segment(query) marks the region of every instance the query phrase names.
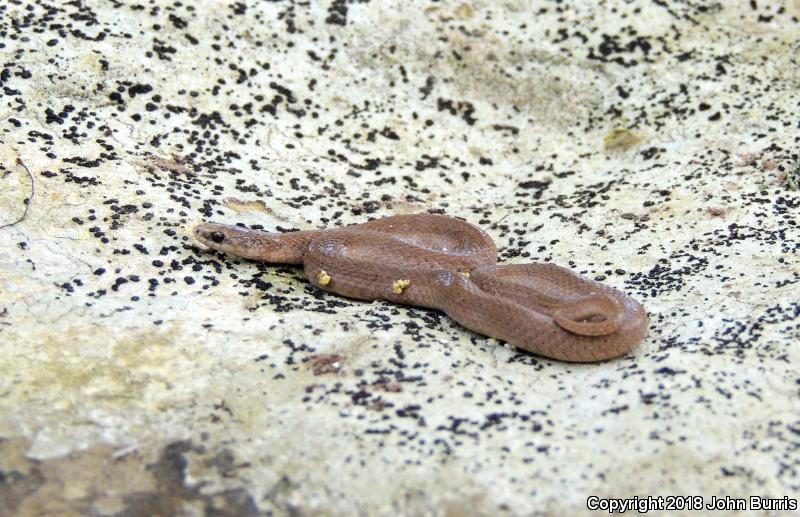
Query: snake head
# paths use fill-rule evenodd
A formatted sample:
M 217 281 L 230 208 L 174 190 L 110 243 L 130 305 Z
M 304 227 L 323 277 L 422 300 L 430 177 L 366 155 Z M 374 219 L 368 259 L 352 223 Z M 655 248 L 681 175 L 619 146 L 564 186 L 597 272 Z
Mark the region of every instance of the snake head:
M 196 239 L 203 244 L 215 250 L 252 260 L 280 263 L 294 264 L 301 263 L 308 237 L 306 232 L 280 233 L 271 233 L 239 226 L 210 223 L 205 223 L 194 226 L 193 233 Z
M 194 227 L 194 235 L 196 239 L 210 248 L 239 257 L 256 260 L 265 260 L 264 253 L 270 246 L 271 237 L 268 233 L 243 227 L 224 224 L 208 223 L 210 224 L 199 224 Z
M 199 224 L 193 228 L 193 233 L 196 239 L 203 244 L 213 249 L 235 255 L 239 255 L 243 249 L 248 247 L 246 242 L 248 230 L 244 228 L 235 226 L 216 224 Z
M 599 336 L 611 334 L 619 329 L 623 312 L 622 306 L 615 300 L 610 297 L 599 294 L 595 294 L 562 304 L 555 309 L 553 316 L 554 322 L 563 329 L 578 335 L 589 336 Z

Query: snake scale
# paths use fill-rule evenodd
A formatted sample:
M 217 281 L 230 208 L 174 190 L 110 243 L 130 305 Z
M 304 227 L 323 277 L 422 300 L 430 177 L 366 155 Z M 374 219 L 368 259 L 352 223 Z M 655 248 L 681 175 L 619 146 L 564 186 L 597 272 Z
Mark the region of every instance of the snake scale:
M 463 220 L 436 214 L 413 214 L 392 216 L 340 228 L 279 233 L 272 233 L 236 226 L 210 223 L 197 225 L 193 232 L 198 241 L 215 250 L 253 260 L 285 264 L 302 264 L 309 282 L 321 289 L 348 297 L 365 300 L 383 300 L 440 310 L 462 325 L 476 332 L 496 338 L 538 355 L 570 362 L 591 362 L 611 359 L 629 351 L 646 336 L 648 325 L 646 313 L 640 304 L 620 291 L 581 276 L 567 269 L 549 263 L 498 265 L 496 245 L 485 231 Z

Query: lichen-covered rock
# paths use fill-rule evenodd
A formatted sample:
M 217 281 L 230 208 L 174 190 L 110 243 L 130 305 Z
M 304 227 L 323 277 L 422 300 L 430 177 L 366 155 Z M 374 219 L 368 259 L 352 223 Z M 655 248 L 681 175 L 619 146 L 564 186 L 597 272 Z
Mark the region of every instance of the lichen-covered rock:
M 797 181 L 800 11 L 796 2 L 550 1 L 395 2 L 60 2 L 46 0 L 0 4 L 0 508 L 20 515 L 325 514 L 571 515 L 585 508 L 588 496 L 676 495 L 785 497 L 800 491 L 800 304 L 800 273 Z M 427 211 L 465 218 L 490 232 L 505 263 L 551 261 L 624 290 L 644 303 L 652 321 L 649 337 L 631 355 L 605 364 L 575 365 L 544 360 L 466 331 L 438 312 L 341 298 L 313 289 L 295 268 L 252 263 L 206 251 L 191 239 L 191 225 L 210 219 L 280 230 L 332 227 L 386 215 Z

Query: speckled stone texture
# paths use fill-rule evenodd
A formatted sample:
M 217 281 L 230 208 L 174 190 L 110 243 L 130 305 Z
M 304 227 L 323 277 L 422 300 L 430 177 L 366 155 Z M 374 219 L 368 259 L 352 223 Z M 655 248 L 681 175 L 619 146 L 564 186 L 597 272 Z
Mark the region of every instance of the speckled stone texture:
M 9 0 L 0 4 L 0 509 L 2 515 L 576 515 L 586 511 L 586 498 L 670 495 L 797 497 L 800 490 L 800 248 L 798 177 L 800 70 L 800 2 L 654 0 L 650 1 L 301 2 Z M 312 289 L 297 268 L 253 263 L 207 251 L 191 239 L 191 225 L 208 220 L 282 230 L 340 226 L 386 215 L 429 211 L 461 217 L 485 228 L 498 243 L 502 263 L 552 261 L 622 289 L 644 303 L 652 321 L 648 338 L 630 355 L 602 364 L 576 365 L 544 360 L 465 330 L 438 312 L 341 298 Z

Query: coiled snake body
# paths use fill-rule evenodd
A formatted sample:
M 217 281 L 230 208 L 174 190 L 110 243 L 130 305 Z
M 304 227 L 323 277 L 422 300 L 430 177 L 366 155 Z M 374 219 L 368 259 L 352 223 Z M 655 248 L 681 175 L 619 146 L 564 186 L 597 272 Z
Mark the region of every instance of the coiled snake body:
M 620 291 L 583 277 L 567 269 L 550 264 L 497 265 L 497 252 L 493 241 L 483 230 L 462 220 L 435 214 L 393 216 L 336 229 L 273 233 L 220 224 L 201 224 L 194 228 L 195 238 L 211 248 L 245 258 L 273 263 L 302 264 L 310 282 L 321 289 L 345 296 L 365 300 L 385 300 L 440 310 L 470 330 L 500 339 L 533 353 L 563 361 L 590 362 L 609 359 L 629 351 L 643 339 L 647 331 L 648 319 L 641 305 Z

